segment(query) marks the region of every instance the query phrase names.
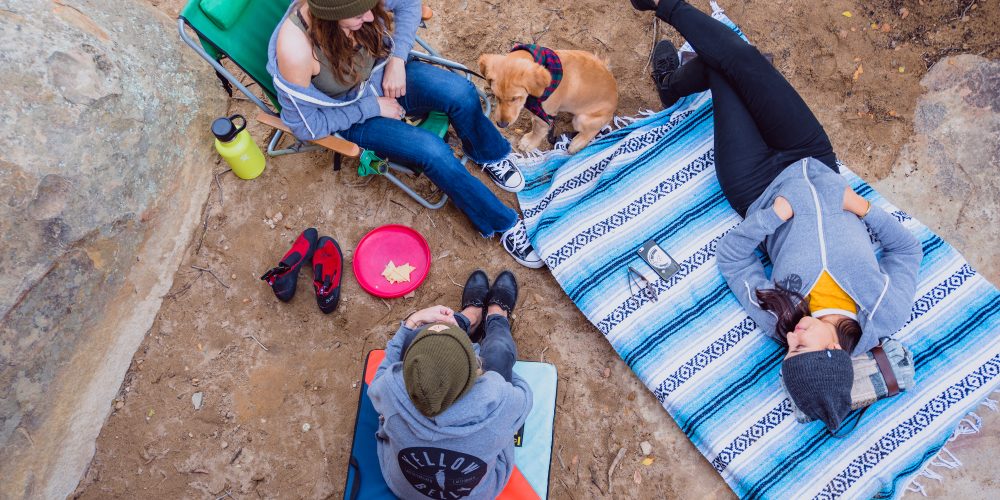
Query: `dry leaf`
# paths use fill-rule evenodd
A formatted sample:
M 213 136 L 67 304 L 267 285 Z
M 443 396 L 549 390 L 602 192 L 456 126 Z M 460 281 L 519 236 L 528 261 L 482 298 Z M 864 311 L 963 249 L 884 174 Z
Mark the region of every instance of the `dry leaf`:
M 854 81 L 857 81 L 864 72 L 862 63 L 861 65 L 860 63 L 857 68 L 854 72 L 852 77 Z
M 879 26 L 878 23 L 872 23 L 871 25 L 871 29 L 876 30 L 880 27 Z
M 904 73 L 905 72 L 905 68 L 904 66 L 900 66 L 898 69 L 899 74 L 900 73 Z
M 634 472 L 633 476 L 633 480 L 637 485 L 641 484 L 642 480 L 641 474 L 640 473 L 638 469 Z
M 894 110 L 890 110 L 888 113 L 890 116 L 895 117 L 899 114 Z
M 859 62 L 861 61 L 861 57 L 855 57 L 853 60 L 853 62 Z
M 909 14 L 908 8 L 902 7 L 899 12 L 901 19 L 905 19 Z
M 401 266 L 396 266 L 393 261 L 389 261 L 382 273 L 382 276 L 391 284 L 403 282 L 410 282 L 410 273 L 416 269 L 408 263 L 406 263 Z
M 403 296 L 403 298 L 411 298 L 415 297 L 415 291 L 411 291 Z
M 611 371 L 610 367 L 606 367 L 603 373 L 603 378 L 608 378 L 610 375 Z
M 883 33 L 887 33 L 891 31 L 891 25 L 887 23 L 886 23 L 881 26 L 881 30 Z
M 641 461 L 642 465 L 647 466 L 651 465 L 654 461 L 654 457 L 650 456 L 646 457 Z
M 845 17 L 850 18 L 852 17 L 852 13 L 849 11 L 845 11 L 841 14 Z

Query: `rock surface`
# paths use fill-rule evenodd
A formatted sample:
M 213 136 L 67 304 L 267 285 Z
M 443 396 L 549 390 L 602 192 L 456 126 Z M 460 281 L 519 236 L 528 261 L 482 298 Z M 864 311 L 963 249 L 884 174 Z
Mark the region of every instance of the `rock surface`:
M 181 44 L 172 21 L 143 2 L 124 0 L 0 0 L 0 93 L 0 233 L 4 234 L 0 250 L 0 465 L 0 498 L 64 498 L 76 485 L 94 451 L 94 441 L 111 408 L 131 358 L 152 321 L 199 219 L 215 164 L 207 131 L 210 119 L 225 112 L 225 102 L 208 67 Z
M 895 204 L 920 220 L 960 251 L 979 272 L 995 285 L 1000 286 L 1000 142 L 1000 62 L 973 55 L 960 55 L 943 59 L 934 65 L 921 81 L 928 91 L 918 102 L 914 119 L 915 134 L 904 147 L 890 176 L 872 184 Z M 982 417 L 981 433 L 959 436 L 945 447 L 964 465 L 956 470 L 944 467 L 931 467 L 931 471 L 944 476 L 944 481 L 933 481 L 917 476 L 914 487 L 922 493 L 939 498 L 983 497 L 984 492 L 996 490 L 996 449 L 1000 439 L 1000 413 L 981 407 L 978 415 Z
M 996 285 L 1000 286 L 1000 261 L 997 257 L 1000 246 L 1000 121 L 1000 62 L 973 55 L 961 55 L 943 59 L 934 65 L 921 81 L 928 91 L 920 100 L 915 111 L 914 124 L 915 134 L 905 146 L 890 176 L 873 184 L 897 205 L 922 221 L 960 251 L 974 267 Z

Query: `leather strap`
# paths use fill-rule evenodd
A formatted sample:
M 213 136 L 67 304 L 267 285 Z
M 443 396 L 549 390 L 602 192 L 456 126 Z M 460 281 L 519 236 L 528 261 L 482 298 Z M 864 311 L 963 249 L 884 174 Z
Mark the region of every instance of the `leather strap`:
M 880 345 L 873 348 L 871 351 L 886 384 L 888 392 L 887 397 L 893 397 L 901 392 L 890 361 L 883 348 Z

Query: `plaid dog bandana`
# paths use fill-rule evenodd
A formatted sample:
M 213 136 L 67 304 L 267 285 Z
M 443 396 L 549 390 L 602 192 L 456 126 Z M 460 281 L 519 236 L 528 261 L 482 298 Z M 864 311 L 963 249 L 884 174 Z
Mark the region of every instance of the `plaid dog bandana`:
M 554 92 L 559 85 L 563 75 L 563 71 L 561 61 L 557 54 L 551 49 L 533 44 L 517 44 L 511 51 L 523 50 L 528 52 L 532 55 L 534 62 L 541 65 L 551 73 L 552 77 L 550 84 L 546 87 L 540 97 L 528 96 L 525 106 L 530 112 L 542 119 L 547 123 L 551 124 L 555 117 L 546 113 L 542 107 L 542 103 Z

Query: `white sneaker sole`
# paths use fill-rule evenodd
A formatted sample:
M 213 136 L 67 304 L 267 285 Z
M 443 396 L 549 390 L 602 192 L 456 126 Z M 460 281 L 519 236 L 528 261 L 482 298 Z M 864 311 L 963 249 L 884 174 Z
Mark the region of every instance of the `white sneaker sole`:
M 511 187 L 505 185 L 501 183 L 492 177 L 490 177 L 496 185 L 505 191 L 515 193 L 519 192 L 523 190 L 525 186 L 524 179 L 522 175 L 521 181 L 517 186 Z

